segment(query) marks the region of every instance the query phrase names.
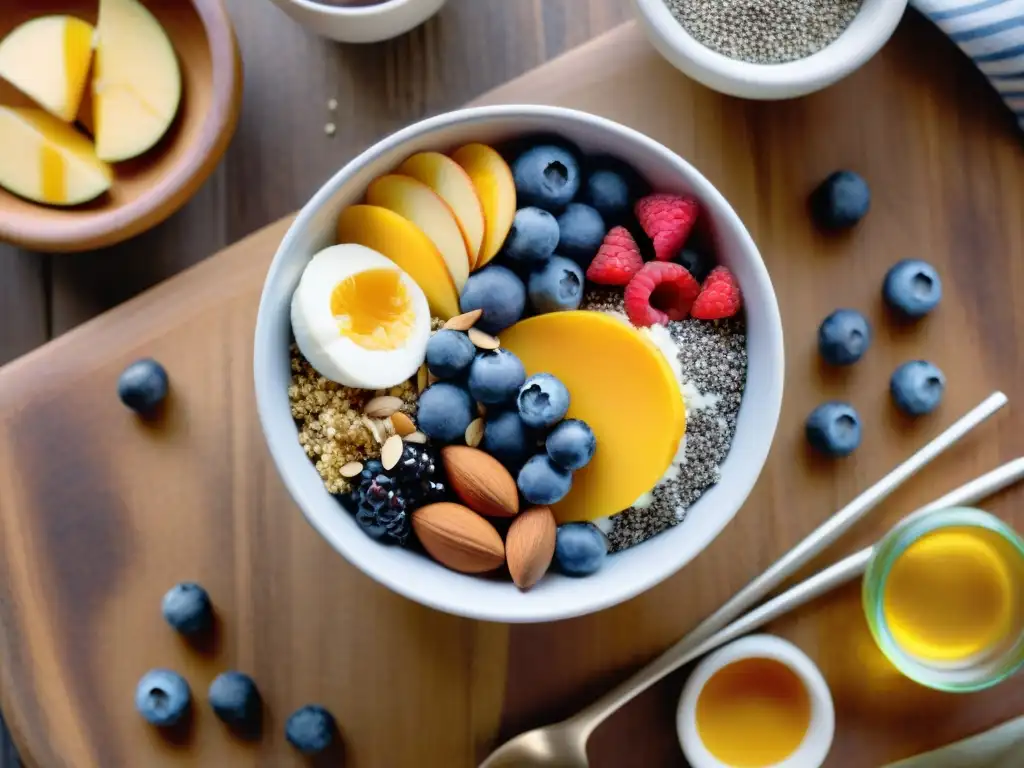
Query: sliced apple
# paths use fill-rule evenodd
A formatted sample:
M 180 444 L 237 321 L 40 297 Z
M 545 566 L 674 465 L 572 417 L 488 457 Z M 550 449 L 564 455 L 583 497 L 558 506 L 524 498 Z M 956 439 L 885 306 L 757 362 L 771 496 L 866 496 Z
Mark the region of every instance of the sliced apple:
M 9 82 L 55 116 L 67 122 L 73 121 L 77 115 L 84 91 L 92 58 L 94 29 L 91 24 L 75 17 L 63 15 L 51 15 L 35 18 L 15 28 L 0 43 L 0 76 Z
M 164 135 L 175 118 L 181 99 L 181 75 L 178 61 L 168 36 L 155 17 L 136 0 L 100 0 L 97 33 L 98 42 L 95 60 L 92 92 L 94 128 L 97 154 L 103 161 L 116 162 L 137 157 L 152 148 Z
M 485 232 L 479 256 L 474 264 L 477 270 L 490 262 L 500 250 L 512 225 L 516 210 L 516 196 L 514 180 L 510 168 L 498 152 L 487 145 L 474 143 L 461 147 L 452 154 L 452 159 L 462 167 L 470 177 L 483 208 L 485 220 Z
M 63 206 L 77 205 L 93 199 L 104 193 L 112 185 L 113 169 L 97 158 L 91 142 L 72 127 L 42 109 L 0 107 L 0 185 L 12 192 L 35 202 Z
M 431 240 L 443 257 L 457 290 L 461 292 L 469 273 L 470 261 L 465 242 L 454 215 L 446 203 L 425 184 L 407 176 L 393 174 L 381 177 L 370 183 L 366 195 L 366 203 L 391 210 L 412 222 Z
M 398 167 L 398 173 L 411 177 L 427 185 L 451 208 L 465 240 L 469 256 L 470 268 L 474 266 L 479 254 L 484 236 L 485 226 L 483 209 L 470 178 L 460 165 L 450 158 L 438 152 L 421 152 L 410 157 Z
M 410 220 L 389 209 L 372 205 L 354 205 L 344 210 L 339 217 L 337 232 L 339 244 L 355 243 L 372 249 L 384 255 L 411 276 L 424 292 L 433 315 L 446 320 L 460 313 L 459 294 L 443 257 L 430 239 Z

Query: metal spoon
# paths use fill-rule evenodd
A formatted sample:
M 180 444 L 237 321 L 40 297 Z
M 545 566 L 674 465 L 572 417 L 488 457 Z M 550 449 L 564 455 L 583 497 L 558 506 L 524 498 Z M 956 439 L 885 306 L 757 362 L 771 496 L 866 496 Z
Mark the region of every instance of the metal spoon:
M 587 768 L 586 742 L 598 725 L 627 702 L 670 673 L 712 648 L 773 619 L 863 572 L 870 557 L 870 548 L 847 558 L 805 581 L 730 625 L 726 626 L 831 544 L 915 473 L 1007 403 L 1004 393 L 995 392 L 900 465 L 830 518 L 691 632 L 651 663 L 583 710 L 566 720 L 521 734 L 502 745 L 481 764 L 480 768 L 522 768 L 526 766 L 572 768 Z M 948 494 L 924 509 L 935 509 L 971 503 L 1011 484 L 1024 473 L 1023 458 L 1009 463 Z

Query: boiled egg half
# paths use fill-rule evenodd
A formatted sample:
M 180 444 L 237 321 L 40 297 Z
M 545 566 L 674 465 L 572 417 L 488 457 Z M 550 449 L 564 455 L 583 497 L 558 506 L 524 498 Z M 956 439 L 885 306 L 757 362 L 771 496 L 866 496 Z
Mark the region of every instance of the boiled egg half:
M 305 268 L 291 301 L 291 322 L 297 345 L 304 356 L 321 375 L 346 386 L 364 389 L 385 389 L 400 384 L 414 375 L 424 360 L 430 329 L 430 315 L 425 294 L 408 274 L 378 252 L 358 244 L 343 244 L 329 247 L 316 254 Z

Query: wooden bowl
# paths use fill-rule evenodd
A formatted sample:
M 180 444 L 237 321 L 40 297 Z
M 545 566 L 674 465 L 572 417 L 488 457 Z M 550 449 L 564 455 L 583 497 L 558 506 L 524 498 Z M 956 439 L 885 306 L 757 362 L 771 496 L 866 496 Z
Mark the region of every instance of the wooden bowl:
M 31 202 L 0 189 L 0 239 L 31 249 L 54 252 L 82 251 L 108 246 L 134 236 L 158 224 L 182 206 L 210 175 L 225 151 L 234 132 L 240 110 L 242 87 L 242 66 L 234 31 L 222 0 L 142 0 L 166 29 L 175 49 L 182 70 L 183 97 L 175 122 L 157 145 L 139 158 L 115 165 L 115 182 L 109 191 L 90 203 L 70 208 L 51 207 Z M 0 5 L 0 38 L 29 18 L 56 13 L 72 14 L 95 24 L 99 0 L 4 0 Z M 26 105 L 30 101 L 0 79 L 0 104 Z

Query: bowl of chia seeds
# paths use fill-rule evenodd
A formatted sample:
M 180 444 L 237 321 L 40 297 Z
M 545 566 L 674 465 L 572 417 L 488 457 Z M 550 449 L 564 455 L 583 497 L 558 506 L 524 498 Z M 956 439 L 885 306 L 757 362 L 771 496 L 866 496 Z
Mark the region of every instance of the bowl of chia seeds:
M 905 11 L 907 0 L 633 0 L 636 13 L 654 47 L 677 69 L 710 88 L 737 97 L 768 100 L 798 97 L 824 88 L 844 78 L 869 60 L 889 40 Z

